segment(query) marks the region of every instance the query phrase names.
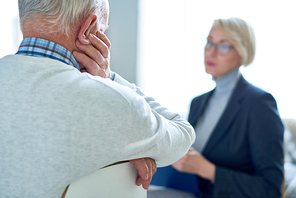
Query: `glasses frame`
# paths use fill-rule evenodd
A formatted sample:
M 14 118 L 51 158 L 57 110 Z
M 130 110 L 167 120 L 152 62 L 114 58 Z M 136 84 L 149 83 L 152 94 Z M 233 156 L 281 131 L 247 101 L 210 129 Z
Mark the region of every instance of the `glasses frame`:
M 220 43 L 215 44 L 212 42 L 208 40 L 207 41 L 207 42 L 205 46 L 205 51 L 207 51 L 211 50 L 211 49 L 214 45 L 215 49 L 215 52 L 220 55 L 226 55 L 232 50 L 230 49 L 234 49 L 234 46 L 230 45 L 228 45 Z M 221 47 L 222 45 L 224 49 L 222 50 L 226 50 L 225 52 L 221 51 L 222 47 Z

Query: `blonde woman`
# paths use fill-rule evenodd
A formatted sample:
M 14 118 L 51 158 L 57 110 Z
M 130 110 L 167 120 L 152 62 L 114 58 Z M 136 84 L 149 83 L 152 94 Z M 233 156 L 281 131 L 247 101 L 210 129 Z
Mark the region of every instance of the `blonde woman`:
M 276 102 L 272 95 L 254 86 L 245 80 L 238 69 L 243 65 L 247 66 L 253 61 L 255 53 L 255 37 L 251 26 L 244 20 L 237 18 L 215 20 L 208 36 L 204 52 L 205 58 L 205 71 L 211 75 L 216 83 L 215 89 L 193 99 L 190 108 L 189 121 L 195 129 L 197 138 L 191 149 L 186 155 L 172 166 L 179 171 L 197 175 L 201 197 L 265 198 L 279 198 L 281 194 L 281 186 L 283 179 L 283 150 L 282 146 L 284 129 L 277 108 Z

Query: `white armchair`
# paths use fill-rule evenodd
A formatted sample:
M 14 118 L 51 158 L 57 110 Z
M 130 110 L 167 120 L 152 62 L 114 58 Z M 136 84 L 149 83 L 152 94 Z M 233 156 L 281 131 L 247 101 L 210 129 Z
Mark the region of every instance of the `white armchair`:
M 121 163 L 104 168 L 97 171 L 77 180 L 69 185 L 64 194 L 62 198 L 119 198 L 147 198 L 147 191 L 142 188 L 142 186 L 137 186 L 135 183 L 138 176 L 138 172 L 136 168 L 128 162 L 124 163 Z

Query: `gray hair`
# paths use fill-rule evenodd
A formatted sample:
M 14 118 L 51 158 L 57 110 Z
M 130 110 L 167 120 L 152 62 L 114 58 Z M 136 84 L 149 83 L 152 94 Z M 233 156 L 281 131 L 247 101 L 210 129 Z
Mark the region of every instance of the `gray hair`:
M 49 33 L 61 33 L 69 35 L 69 32 L 73 30 L 78 21 L 86 18 L 90 14 L 94 14 L 98 15 L 99 20 L 105 12 L 101 11 L 108 11 L 108 5 L 103 4 L 104 0 L 18 0 L 20 23 L 23 31 L 23 22 L 34 16 L 36 14 L 40 14 L 46 16 L 46 20 L 49 24 L 53 24 L 46 31 L 51 31 Z M 59 27 L 54 32 L 52 27 Z
M 255 36 L 254 32 L 252 28 L 248 23 L 243 20 L 239 18 L 229 18 L 227 19 L 218 19 L 214 21 L 213 27 L 219 27 L 225 34 L 233 43 L 234 47 L 237 51 L 242 59 L 242 65 L 246 66 L 252 63 L 254 59 L 255 55 Z

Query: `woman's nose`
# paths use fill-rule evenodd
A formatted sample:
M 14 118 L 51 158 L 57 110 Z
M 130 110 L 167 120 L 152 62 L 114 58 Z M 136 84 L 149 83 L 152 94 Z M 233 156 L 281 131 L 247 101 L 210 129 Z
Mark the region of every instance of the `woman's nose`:
M 217 55 L 217 52 L 215 46 L 212 46 L 211 48 L 205 51 L 206 55 L 207 57 L 207 55 L 212 57 Z

